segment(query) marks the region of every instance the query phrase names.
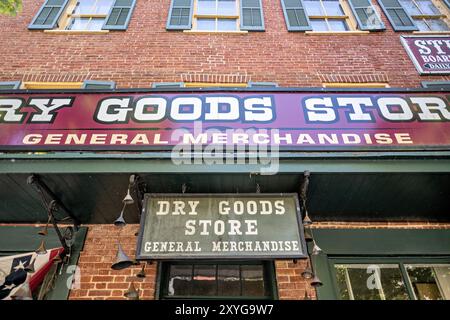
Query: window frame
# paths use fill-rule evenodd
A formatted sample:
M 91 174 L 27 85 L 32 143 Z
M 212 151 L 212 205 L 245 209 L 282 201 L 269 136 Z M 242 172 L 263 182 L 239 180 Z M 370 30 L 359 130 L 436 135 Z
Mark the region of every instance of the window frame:
M 233 300 L 278 300 L 278 292 L 276 278 L 274 261 L 260 260 L 238 260 L 234 261 L 216 260 L 187 260 L 185 261 L 163 261 L 158 263 L 155 298 L 159 300 L 175 300 L 186 299 L 209 300 L 218 300 L 222 299 Z M 265 297 L 241 296 L 174 296 L 172 297 L 167 295 L 167 287 L 169 279 L 169 271 L 171 265 L 262 265 L 263 269 L 264 284 L 266 285 L 270 295 Z
M 351 17 L 350 12 L 347 11 L 347 4 L 342 0 L 333 0 L 339 3 L 341 10 L 342 8 L 343 15 L 310 15 L 308 12 L 307 6 L 304 7 L 305 13 L 307 14 L 309 21 L 311 25 L 311 32 L 339 32 L 356 31 L 356 29 L 351 21 Z M 333 20 L 342 21 L 345 23 L 347 30 L 332 30 L 330 27 L 329 20 Z M 312 25 L 312 21 L 324 20 L 327 26 L 327 30 L 313 30 Z M 323 3 L 325 0 L 316 0 L 319 2 L 323 12 L 326 13 L 326 9 Z M 304 1 L 303 4 L 304 6 Z
M 429 0 L 439 12 L 441 14 L 430 15 L 432 14 L 423 14 L 421 7 L 417 4 L 416 0 L 406 0 L 412 2 L 415 6 L 422 14 L 413 14 L 409 13 L 407 9 L 402 4 L 401 0 L 399 0 L 400 4 L 411 18 L 416 26 L 417 26 L 418 32 L 450 32 L 449 15 L 448 9 L 442 6 L 434 0 Z M 432 30 L 430 25 L 428 24 L 427 20 L 442 20 L 449 28 L 449 30 Z M 420 20 L 428 26 L 429 30 L 420 30 L 416 22 L 416 21 Z M 442 11 L 445 10 L 445 13 Z
M 391 264 L 398 265 L 406 289 L 408 294 L 409 300 L 418 300 L 416 296 L 409 276 L 406 269 L 406 265 L 421 265 L 430 266 L 442 264 L 446 265 L 450 265 L 450 256 L 431 257 L 416 257 L 412 256 L 398 257 L 374 256 L 368 257 L 362 257 L 350 256 L 346 257 L 334 256 L 328 256 L 328 266 L 331 273 L 332 285 L 336 299 L 341 300 L 337 281 L 335 265 L 356 264 L 372 265 Z
M 192 24 L 192 31 L 199 32 L 237 32 L 241 31 L 240 24 L 241 17 L 240 14 L 241 0 L 236 0 L 236 15 L 232 15 L 210 14 L 197 14 L 199 0 L 193 0 Z M 236 20 L 236 30 L 218 30 L 218 19 L 223 19 Z M 197 29 L 199 19 L 215 19 L 215 30 L 203 30 Z M 216 3 L 216 10 L 217 8 L 219 0 L 214 0 Z
M 0 90 L 11 90 L 20 89 L 21 85 L 21 81 L 20 80 L 18 81 L 12 81 L 0 82 Z M 2 86 L 12 86 L 12 88 L 2 88 Z
M 111 10 L 114 6 L 115 1 L 113 0 L 111 7 L 106 14 L 74 14 L 75 9 L 77 4 L 79 0 L 69 0 L 69 2 L 62 14 L 60 18 L 61 23 L 59 24 L 59 28 L 56 30 L 75 31 L 97 32 L 103 30 L 101 27 L 99 30 L 91 30 L 87 29 L 79 30 L 70 29 L 69 27 L 72 23 L 73 19 L 78 18 L 89 18 L 90 20 L 98 18 L 103 18 L 104 20 L 102 27 L 105 24 Z M 99 0 L 94 0 L 97 1 Z

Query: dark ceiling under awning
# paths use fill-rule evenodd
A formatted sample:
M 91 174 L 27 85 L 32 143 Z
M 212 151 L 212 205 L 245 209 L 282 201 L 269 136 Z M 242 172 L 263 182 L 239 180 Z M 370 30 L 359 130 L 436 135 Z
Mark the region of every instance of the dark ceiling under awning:
M 307 208 L 312 219 L 318 221 L 431 221 L 450 222 L 450 173 L 312 173 L 309 186 Z M 38 176 L 52 190 L 66 207 L 83 223 L 112 223 L 122 210 L 122 200 L 127 190 L 129 174 L 121 173 L 113 174 L 99 173 L 91 174 L 45 173 Z M 271 176 L 252 175 L 240 173 L 192 173 L 186 174 L 144 173 L 139 175 L 146 184 L 147 192 L 158 193 L 181 193 L 183 182 L 187 187 L 186 193 L 252 193 L 256 191 L 256 184 L 260 184 L 261 193 L 298 192 L 304 173 L 279 174 Z M 29 174 L 14 173 L 0 175 L 0 223 L 27 223 L 46 222 L 46 213 L 34 188 L 26 183 Z M 126 208 L 125 218 L 130 223 L 139 223 L 139 214 L 136 204 Z M 65 217 L 61 212 L 56 216 Z

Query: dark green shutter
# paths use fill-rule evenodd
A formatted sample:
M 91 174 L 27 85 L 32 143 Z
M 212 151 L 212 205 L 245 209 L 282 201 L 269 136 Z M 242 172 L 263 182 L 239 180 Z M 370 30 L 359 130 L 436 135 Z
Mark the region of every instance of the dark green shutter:
M 58 19 L 64 10 L 69 0 L 47 0 L 40 9 L 29 26 L 27 27 L 30 29 L 53 29 L 57 24 Z
M 241 5 L 240 12 L 241 12 L 240 19 L 241 23 L 240 30 L 259 31 L 265 31 L 264 23 L 263 10 L 261 0 L 241 0 Z
M 130 21 L 136 2 L 136 0 L 116 0 L 110 11 L 108 16 L 106 19 L 105 23 L 102 28 L 104 30 L 126 30 Z
M 192 28 L 192 18 L 193 4 L 193 0 L 172 0 L 171 3 L 166 29 L 171 30 L 188 30 Z
M 281 0 L 281 2 L 288 31 L 303 31 L 312 30 L 309 20 L 308 16 L 304 8 L 302 0 Z
M 385 27 L 378 14 L 373 6 L 369 0 L 349 0 L 349 4 L 357 20 L 358 24 L 360 30 L 384 30 Z
M 414 31 L 418 30 L 418 29 L 410 15 L 406 11 L 402 6 L 398 0 L 378 0 L 379 3 L 390 22 L 395 31 Z

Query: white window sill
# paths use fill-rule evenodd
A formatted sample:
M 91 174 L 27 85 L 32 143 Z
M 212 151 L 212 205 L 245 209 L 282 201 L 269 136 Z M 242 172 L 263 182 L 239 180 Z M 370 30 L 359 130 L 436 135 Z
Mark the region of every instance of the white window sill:
M 371 33 L 368 31 L 363 31 L 359 30 L 361 31 L 305 31 L 305 34 L 310 35 L 363 35 Z
M 189 34 L 234 34 L 239 35 L 248 34 L 248 31 L 212 31 L 194 30 L 185 30 L 182 32 Z
M 94 30 L 96 31 L 90 30 L 44 30 L 45 33 L 58 34 L 91 34 L 89 35 L 96 34 L 104 34 L 109 33 L 109 30 Z

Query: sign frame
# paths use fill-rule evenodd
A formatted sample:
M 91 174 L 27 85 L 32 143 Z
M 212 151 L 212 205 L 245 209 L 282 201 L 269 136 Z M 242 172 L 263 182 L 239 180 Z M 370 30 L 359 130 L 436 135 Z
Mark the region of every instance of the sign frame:
M 430 38 L 443 37 L 439 35 L 434 34 L 436 35 L 401 35 L 400 38 L 402 45 L 407 53 L 410 59 L 413 63 L 419 75 L 450 75 L 450 71 L 445 72 L 441 71 L 424 70 L 419 62 L 416 58 L 413 52 L 408 44 L 406 40 L 408 38 Z M 450 36 L 449 39 L 450 41 Z
M 178 193 L 145 193 L 143 200 L 144 204 L 142 209 L 135 256 L 136 260 L 149 261 L 179 261 L 202 260 L 224 261 L 231 260 L 235 261 L 242 260 L 280 260 L 303 259 L 309 258 L 307 246 L 304 234 L 302 219 L 302 215 L 299 202 L 299 198 L 297 193 Z M 288 196 L 293 197 L 296 211 L 295 216 L 300 238 L 299 245 L 303 254 L 301 255 L 296 254 L 294 255 L 276 256 L 264 254 L 256 256 L 247 254 L 225 256 L 199 255 L 193 254 L 188 256 L 182 255 L 178 257 L 159 255 L 153 255 L 150 257 L 147 255 L 141 255 L 144 228 L 145 226 L 147 207 L 150 198 L 165 197 L 165 196 L 188 197 L 199 197 L 203 198 L 214 197 L 241 197 L 250 196 L 263 198 L 265 197 Z

